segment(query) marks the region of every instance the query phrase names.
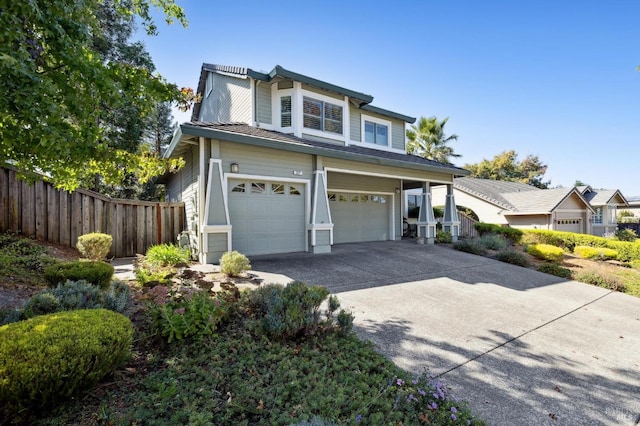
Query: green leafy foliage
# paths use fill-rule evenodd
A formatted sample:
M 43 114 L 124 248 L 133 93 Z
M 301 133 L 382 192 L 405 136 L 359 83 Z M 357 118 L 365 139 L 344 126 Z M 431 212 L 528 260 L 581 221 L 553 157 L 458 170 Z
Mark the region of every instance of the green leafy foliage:
M 523 235 L 523 231 L 519 229 L 493 224 L 486 223 L 482 222 L 474 223 L 474 227 L 480 236 L 483 236 L 487 234 L 494 234 L 501 235 L 508 239 L 514 243 L 518 243 Z
M 638 237 L 638 236 L 635 231 L 631 229 L 626 228 L 624 229 L 620 229 L 615 232 L 615 238 L 620 241 L 627 241 L 631 242 L 635 241 Z
M 105 259 L 111 248 L 113 239 L 109 234 L 97 233 L 91 233 L 80 236 L 76 245 L 77 248 L 83 256 L 83 257 L 92 261 L 101 261 Z
M 572 277 L 572 273 L 570 269 L 563 267 L 555 262 L 543 262 L 538 266 L 537 271 L 541 272 L 556 276 L 562 278 L 570 279 Z
M 153 266 L 159 266 L 163 267 L 170 266 L 187 265 L 190 261 L 190 252 L 187 248 L 183 248 L 173 244 L 161 244 L 152 246 L 148 249 L 145 258 L 146 262 Z
M 435 242 L 441 244 L 452 243 L 453 239 L 451 233 L 447 231 L 437 231 L 436 234 Z
M 96 286 L 106 289 L 109 285 L 114 272 L 114 267 L 106 262 L 80 261 L 73 261 L 71 262 L 64 262 L 52 265 L 45 269 L 45 278 L 51 287 L 54 287 L 69 280 L 74 281 L 84 280 Z
M 270 337 L 284 339 L 290 339 L 302 336 L 315 334 L 320 324 L 320 306 L 330 293 L 324 286 L 307 286 L 304 282 L 294 281 L 285 286 L 274 284 L 265 285 L 251 293 L 250 298 L 252 304 L 262 312 L 263 316 L 261 322 L 263 331 Z
M 558 247 L 552 245 L 546 244 L 535 244 L 527 246 L 527 253 L 539 259 L 544 260 L 555 262 L 560 262 L 564 257 L 564 250 Z
M 56 264 L 57 260 L 49 256 L 45 248 L 36 244 L 32 240 L 10 233 L 0 234 L 0 277 L 10 277 L 13 281 L 17 276 L 22 283 L 30 285 L 45 285 L 42 275 L 46 267 Z
M 575 277 L 575 280 L 605 288 L 616 291 L 624 291 L 625 287 L 624 283 L 617 277 L 613 275 L 602 273 L 595 271 L 586 271 L 578 273 Z
M 622 210 L 618 213 L 617 218 L 617 222 L 620 223 L 636 223 L 640 222 L 640 218 L 636 216 L 635 215 L 634 213 L 628 210 Z
M 529 155 L 521 162 L 517 160 L 517 153 L 513 150 L 505 151 L 497 155 L 491 160 L 483 159 L 480 163 L 472 164 L 465 164 L 463 167 L 471 172 L 471 177 L 494 180 L 519 182 L 534 186 L 543 189 L 548 188 L 550 181 L 543 181 L 543 177 L 547 169 L 547 165 L 543 164 L 537 156 Z
M 600 247 L 580 246 L 575 246 L 573 250 L 574 254 L 582 258 L 589 259 L 605 260 L 616 259 L 618 255 L 617 251 L 612 249 Z
M 496 259 L 503 262 L 513 264 L 519 266 L 526 267 L 529 263 L 526 257 L 521 252 L 515 251 L 511 249 L 503 249 L 496 254 Z
M 225 253 L 221 256 L 220 263 L 221 272 L 225 274 L 230 277 L 237 277 L 243 272 L 251 268 L 250 262 L 246 256 L 236 251 L 230 251 Z
M 479 243 L 477 239 L 471 238 L 469 239 L 461 240 L 454 243 L 453 248 L 457 250 L 462 251 L 473 254 L 480 255 L 485 255 L 486 251 L 485 247 Z
M 109 374 L 128 357 L 132 341 L 133 328 L 129 319 L 120 314 L 101 309 L 71 311 L 39 316 L 26 320 L 0 327 L 0 417 L 19 419 L 27 410 L 40 411 L 67 400 L 79 392 L 88 388 Z
M 154 75 L 144 58 L 139 62 L 120 60 L 104 42 L 109 39 L 108 22 L 124 22 L 114 33 L 131 33 L 136 14 L 149 32 L 155 33 L 157 29 L 151 17 L 151 5 L 156 6 L 165 13 L 169 21 L 176 19 L 186 26 L 184 12 L 171 0 L 137 0 L 113 1 L 91 0 L 77 2 L 52 0 L 44 2 L 5 2 L 0 17 L 0 73 L 3 77 L 4 90 L 0 102 L 0 158 L 11 161 L 26 178 L 37 179 L 40 172 L 52 177 L 57 186 L 71 190 L 99 175 L 109 184 L 121 183 L 128 173 L 134 173 L 143 183 L 152 177 L 179 166 L 184 163 L 138 152 L 135 148 L 125 146 L 117 135 L 125 134 L 131 140 L 126 118 L 147 117 L 157 102 L 174 101 L 187 108 L 193 99 L 158 75 Z M 129 50 L 142 50 L 142 45 L 132 44 Z
M 458 135 L 455 134 L 448 136 L 444 133 L 444 127 L 448 121 L 448 117 L 439 121 L 436 117 L 420 117 L 417 123 L 412 125 L 406 130 L 407 144 L 407 153 L 414 155 L 418 155 L 425 158 L 447 164 L 450 163 L 450 158 L 459 158 L 461 155 L 455 153 L 452 147 L 447 144 L 458 139 Z
M 150 302 L 150 313 L 154 329 L 170 343 L 176 340 L 191 339 L 200 339 L 206 336 L 213 336 L 219 324 L 225 319 L 229 310 L 229 300 L 221 295 L 211 296 L 203 291 L 192 288 L 182 288 L 178 289 L 161 286 L 157 286 L 147 291 L 147 297 Z

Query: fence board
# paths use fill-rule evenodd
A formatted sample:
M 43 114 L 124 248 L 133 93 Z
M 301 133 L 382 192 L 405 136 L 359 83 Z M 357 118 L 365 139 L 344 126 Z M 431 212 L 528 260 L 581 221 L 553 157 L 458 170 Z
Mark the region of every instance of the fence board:
M 144 253 L 152 245 L 160 243 L 175 242 L 176 235 L 183 230 L 184 214 L 184 203 L 161 203 L 131 200 L 113 199 L 100 194 L 85 190 L 78 190 L 71 194 L 65 191 L 57 190 L 51 183 L 41 180 L 31 185 L 18 179 L 16 171 L 11 168 L 0 167 L 0 232 L 11 231 L 55 243 L 71 247 L 75 246 L 78 236 L 91 232 L 102 232 L 110 234 L 114 240 L 109 256 L 122 257 L 133 256 L 137 253 Z

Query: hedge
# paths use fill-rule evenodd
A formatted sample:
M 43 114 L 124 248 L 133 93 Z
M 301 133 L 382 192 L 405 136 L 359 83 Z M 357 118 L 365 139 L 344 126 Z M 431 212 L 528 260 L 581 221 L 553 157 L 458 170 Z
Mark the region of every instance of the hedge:
M 507 227 L 495 224 L 486 223 L 482 222 L 474 223 L 474 227 L 480 236 L 483 236 L 489 234 L 496 234 L 501 235 L 510 240 L 514 243 L 517 243 L 521 238 L 523 234 L 522 230 L 515 228 Z
M 527 252 L 531 255 L 535 257 L 540 259 L 555 262 L 559 262 L 563 260 L 564 254 L 564 250 L 561 248 L 553 245 L 545 244 L 535 244 L 527 247 Z

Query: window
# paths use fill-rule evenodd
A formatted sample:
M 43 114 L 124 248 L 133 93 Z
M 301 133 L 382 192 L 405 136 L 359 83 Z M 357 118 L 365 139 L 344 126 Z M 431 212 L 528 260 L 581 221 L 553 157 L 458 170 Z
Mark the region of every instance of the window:
M 614 206 L 610 206 L 608 207 L 609 213 L 609 223 L 615 224 L 616 222 L 617 224 L 617 208 Z
M 343 110 L 341 106 L 307 97 L 303 97 L 303 127 L 338 134 L 343 134 Z
M 419 213 L 419 209 L 421 202 L 421 195 L 407 195 L 407 218 L 418 218 Z
M 255 194 L 261 194 L 265 193 L 265 189 L 266 187 L 265 183 L 253 182 L 252 181 L 251 188 L 251 192 Z
M 271 183 L 271 191 L 273 194 L 284 195 L 285 193 L 285 185 L 283 184 L 277 184 L 273 183 L 272 185 Z
M 244 193 L 245 191 L 245 183 L 240 183 L 233 187 L 232 192 L 239 192 Z
M 593 223 L 596 224 L 602 224 L 603 220 L 603 214 L 602 207 L 597 207 L 596 206 L 595 211 L 593 218 Z
M 388 126 L 370 121 L 365 120 L 364 125 L 364 142 L 369 143 L 386 146 L 388 146 Z
M 280 100 L 281 127 L 292 127 L 292 107 L 291 96 L 282 96 Z
M 289 190 L 289 195 L 301 195 L 301 192 L 299 188 L 293 185 L 290 185 Z

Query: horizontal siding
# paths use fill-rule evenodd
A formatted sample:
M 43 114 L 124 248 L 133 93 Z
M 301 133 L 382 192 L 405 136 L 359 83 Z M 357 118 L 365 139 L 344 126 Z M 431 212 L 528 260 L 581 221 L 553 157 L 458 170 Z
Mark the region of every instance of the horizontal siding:
M 429 172 L 411 169 L 373 164 L 357 162 L 347 160 L 323 157 L 323 165 L 326 167 L 357 171 L 365 173 L 375 173 L 396 176 L 402 176 L 408 178 L 413 178 L 417 179 L 448 183 L 452 182 L 452 174 L 446 173 Z
M 327 177 L 329 189 L 349 190 L 389 192 L 393 193 L 400 185 L 400 180 L 370 176 L 356 175 L 343 173 L 329 172 Z
M 257 82 L 257 88 L 256 93 L 257 101 L 257 121 L 261 123 L 272 124 L 272 116 L 271 93 L 271 85 L 261 82 Z
M 361 117 L 362 111 L 349 103 L 350 113 L 350 140 L 360 142 L 362 141 L 361 128 Z
M 221 152 L 221 156 L 223 160 L 223 171 L 229 171 L 231 163 L 238 163 L 241 174 L 247 174 L 289 178 L 311 179 L 313 168 L 313 159 L 311 155 L 287 152 L 274 149 L 255 146 L 235 144 L 228 142 L 220 142 Z M 302 176 L 292 174 L 294 170 L 302 172 Z
M 392 123 L 392 148 L 393 148 L 405 151 L 405 139 L 406 135 L 404 122 L 394 121 Z
M 228 247 L 227 234 L 225 233 L 207 233 L 208 252 L 226 252 Z
M 193 147 L 183 155 L 186 165 L 176 173 L 171 175 L 167 187 L 167 201 L 174 202 L 184 202 L 185 208 L 185 214 L 186 230 L 193 231 L 197 230 L 195 221 L 197 216 L 198 177 L 198 151 L 197 147 Z
M 213 89 L 209 96 L 202 100 L 200 110 L 199 121 L 212 122 L 240 122 L 251 124 L 252 120 L 252 106 L 250 84 L 250 79 L 242 79 L 224 75 L 213 74 Z
M 333 98 L 341 101 L 344 100 L 344 96 L 336 93 L 320 89 L 317 88 L 309 85 L 303 84 L 301 89 L 311 92 L 317 93 L 321 95 Z

